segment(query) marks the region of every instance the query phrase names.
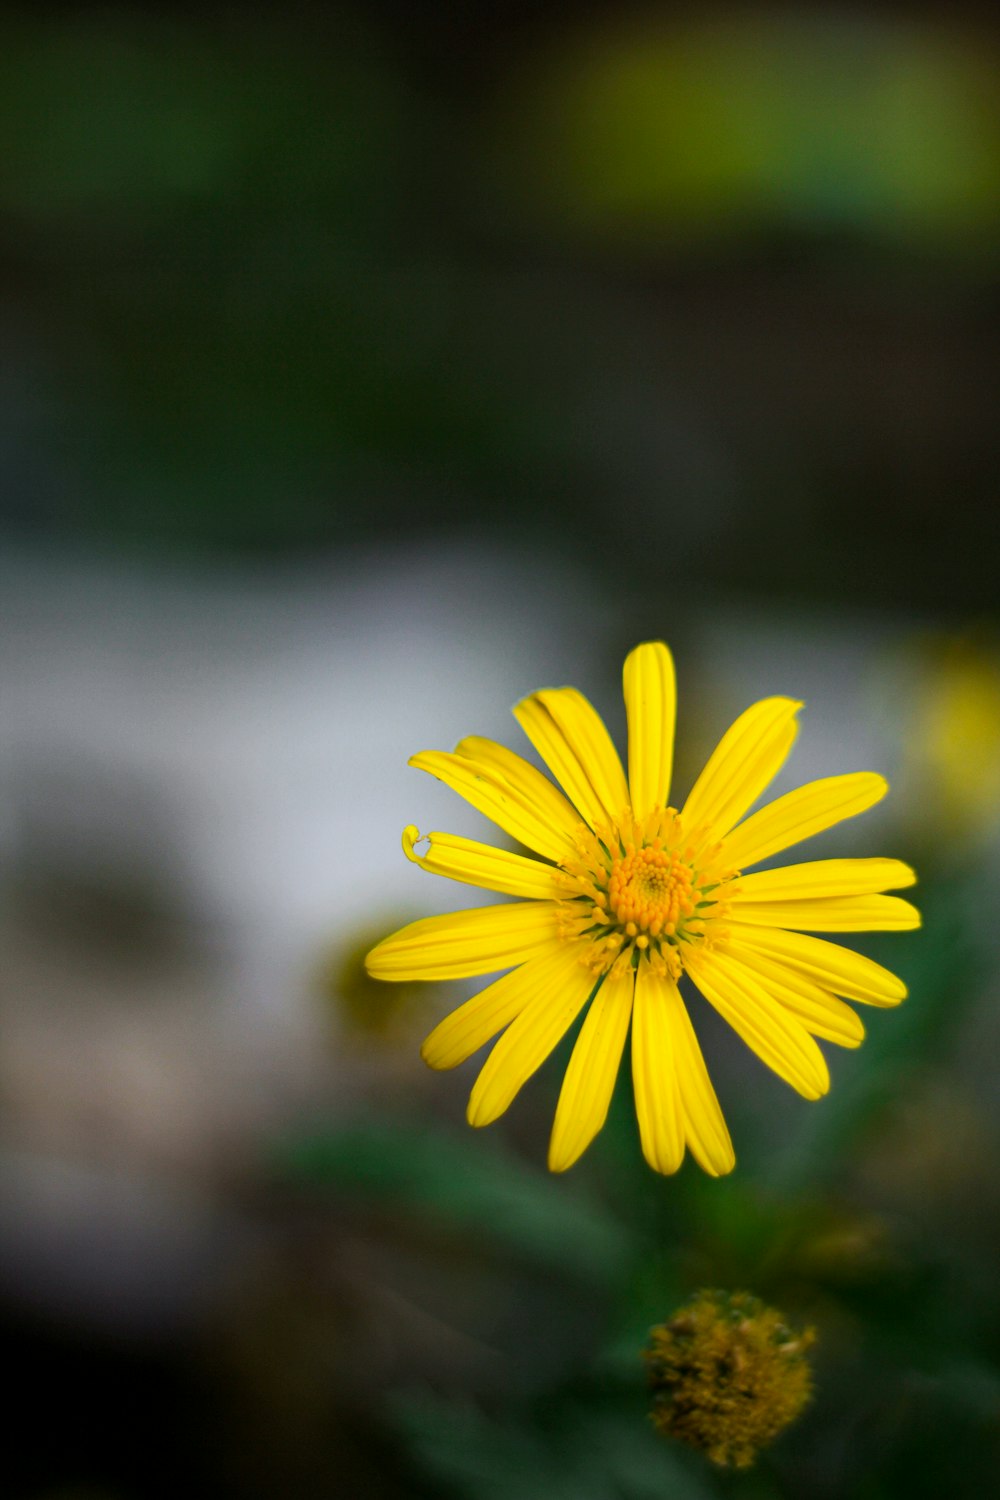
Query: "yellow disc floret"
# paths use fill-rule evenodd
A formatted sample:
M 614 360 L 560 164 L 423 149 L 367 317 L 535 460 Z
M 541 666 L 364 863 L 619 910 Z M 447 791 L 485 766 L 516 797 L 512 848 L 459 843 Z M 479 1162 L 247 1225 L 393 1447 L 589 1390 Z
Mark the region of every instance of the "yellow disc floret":
M 613 862 L 608 885 L 609 904 L 619 923 L 627 929 L 631 926 L 652 936 L 674 935 L 681 920 L 695 911 L 694 872 L 675 852 L 652 846 L 631 852 Z
M 578 858 L 562 862 L 573 894 L 563 905 L 563 934 L 570 939 L 584 935 L 591 939 L 588 962 L 599 972 L 607 972 L 614 964 L 637 964 L 642 956 L 660 973 L 676 978 L 682 970 L 683 944 L 709 945 L 720 934 L 719 919 L 729 911 L 724 897 L 733 893 L 736 871 L 724 868 L 723 846 L 709 840 L 707 829 L 697 829 L 688 837 L 674 808 L 658 809 L 640 822 L 626 811 L 614 824 L 592 830 L 582 825 L 577 836 Z

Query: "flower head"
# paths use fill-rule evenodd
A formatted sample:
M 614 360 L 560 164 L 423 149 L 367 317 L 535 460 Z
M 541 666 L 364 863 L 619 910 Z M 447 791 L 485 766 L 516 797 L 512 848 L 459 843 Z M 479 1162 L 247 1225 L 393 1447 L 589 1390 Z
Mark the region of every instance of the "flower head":
M 816 1339 L 812 1328 L 796 1335 L 785 1323 L 781 1314 L 746 1292 L 702 1291 L 666 1323 L 653 1328 L 645 1355 L 652 1396 L 652 1419 L 657 1430 L 704 1451 L 715 1464 L 744 1468 L 797 1417 L 812 1395 L 812 1376 L 806 1353 Z
M 782 766 L 795 738 L 798 701 L 775 696 L 752 705 L 726 733 L 679 810 L 670 804 L 675 698 L 673 662 L 665 644 L 641 644 L 625 659 L 624 690 L 628 722 L 628 779 L 603 722 L 588 701 L 573 688 L 538 691 L 514 707 L 517 720 L 563 790 L 521 757 L 493 741 L 472 736 L 451 752 L 421 752 L 409 763 L 430 772 L 541 858 L 531 858 L 447 834 L 403 830 L 406 856 L 433 874 L 525 899 L 417 921 L 377 944 L 365 961 L 372 976 L 390 981 L 451 979 L 509 970 L 440 1023 L 424 1043 L 423 1056 L 435 1068 L 453 1068 L 501 1033 L 471 1092 L 468 1120 L 479 1127 L 497 1119 L 586 1008 L 558 1101 L 549 1154 L 550 1168 L 563 1171 L 579 1158 L 604 1123 L 630 1024 L 632 1072 L 643 1153 L 654 1170 L 676 1171 L 688 1146 L 705 1171 L 718 1176 L 734 1166 L 732 1144 L 677 982 L 685 974 L 764 1062 L 806 1098 L 816 1099 L 830 1087 L 828 1069 L 815 1037 L 854 1048 L 862 1041 L 863 1025 L 842 997 L 882 1006 L 896 1005 L 907 992 L 896 976 L 855 952 L 804 933 L 915 927 L 920 916 L 910 903 L 882 892 L 914 883 L 914 872 L 895 859 L 834 859 L 744 875 L 750 866 L 878 802 L 888 787 L 879 774 L 855 773 L 815 781 L 744 817 Z

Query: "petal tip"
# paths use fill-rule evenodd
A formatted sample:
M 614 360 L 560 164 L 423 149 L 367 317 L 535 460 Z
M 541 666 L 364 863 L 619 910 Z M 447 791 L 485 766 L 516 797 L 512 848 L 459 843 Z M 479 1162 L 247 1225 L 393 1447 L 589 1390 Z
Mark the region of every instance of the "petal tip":
M 704 1169 L 710 1176 L 718 1178 L 730 1175 L 736 1166 L 736 1156 L 730 1147 L 729 1152 L 720 1159 L 712 1161 L 710 1165 L 704 1165 Z
M 684 1158 L 683 1150 L 679 1156 L 664 1157 L 655 1150 L 644 1150 L 643 1154 L 648 1166 L 656 1173 L 663 1176 L 672 1176 L 676 1174 L 682 1165 Z
M 380 971 L 381 965 L 380 961 L 384 954 L 389 939 L 383 939 L 366 954 L 363 962 L 365 970 L 370 977 L 378 979 L 384 977 Z
M 434 1044 L 435 1032 L 431 1032 L 420 1046 L 420 1056 L 426 1066 L 435 1071 L 442 1071 L 447 1069 L 448 1065 L 443 1059 L 443 1054 Z
M 495 1105 L 491 1107 L 480 1086 L 481 1079 L 476 1084 L 471 1092 L 466 1111 L 466 1121 L 472 1127 L 478 1129 L 485 1127 L 494 1122 L 504 1111 L 505 1106 L 497 1109 Z
M 666 642 L 661 639 L 651 639 L 637 644 L 627 655 L 626 662 L 635 659 L 641 654 L 652 654 L 672 661 L 672 655 Z

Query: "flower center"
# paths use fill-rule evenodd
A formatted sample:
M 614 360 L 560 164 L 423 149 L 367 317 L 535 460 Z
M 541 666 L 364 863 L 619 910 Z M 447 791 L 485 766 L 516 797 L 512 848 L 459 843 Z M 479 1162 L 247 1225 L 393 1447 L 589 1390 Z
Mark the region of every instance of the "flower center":
M 602 974 L 616 965 L 637 965 L 642 959 L 662 974 L 677 978 L 683 968 L 683 952 L 689 945 L 710 946 L 722 933 L 719 919 L 726 917 L 735 871 L 727 867 L 722 844 L 710 841 L 707 828 L 687 833 L 675 809 L 657 810 L 639 823 L 628 811 L 611 825 L 592 830 L 582 825 L 577 840 L 578 857 L 563 862 L 568 898 L 562 904 L 561 934 L 568 939 L 586 939 L 585 962 Z
M 613 861 L 608 882 L 608 898 L 611 909 L 620 924 L 626 928 L 630 925 L 652 936 L 674 936 L 682 917 L 692 915 L 695 908 L 695 872 L 682 861 L 676 851 L 668 851 L 658 848 L 643 848 Z

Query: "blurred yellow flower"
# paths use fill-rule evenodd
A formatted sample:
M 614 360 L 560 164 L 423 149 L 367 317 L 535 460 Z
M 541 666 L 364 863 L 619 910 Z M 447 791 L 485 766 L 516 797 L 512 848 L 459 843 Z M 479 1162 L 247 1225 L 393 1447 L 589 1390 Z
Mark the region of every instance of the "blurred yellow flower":
M 1000 816 L 1000 663 L 995 652 L 969 641 L 955 640 L 935 651 L 921 673 L 911 731 L 908 737 L 909 767 L 922 795 L 947 827 L 980 833 Z
M 388 988 L 373 979 L 366 968 L 366 956 L 372 942 L 385 925 L 385 920 L 378 925 L 366 923 L 366 930 L 354 935 L 346 945 L 332 949 L 324 955 L 316 975 L 317 988 L 324 999 L 330 1003 L 348 1039 L 391 1048 L 412 1037 L 417 1026 L 422 1030 L 428 1016 L 426 988 L 414 983 L 401 983 Z
M 743 818 L 783 765 L 795 737 L 799 702 L 776 696 L 751 705 L 726 733 L 679 811 L 670 805 L 676 687 L 671 653 L 660 642 L 640 645 L 625 659 L 624 692 L 628 723 L 628 780 L 601 717 L 575 688 L 541 690 L 515 706 L 516 719 L 565 792 L 522 758 L 491 740 L 467 737 L 452 752 L 420 752 L 409 762 L 440 779 L 542 859 L 530 858 L 452 835 L 404 830 L 406 855 L 433 874 L 525 899 L 416 921 L 378 944 L 365 960 L 372 976 L 389 981 L 453 979 L 510 970 L 441 1022 L 424 1043 L 423 1056 L 433 1068 L 454 1068 L 503 1031 L 473 1087 L 467 1119 L 478 1127 L 497 1119 L 587 1006 L 562 1086 L 549 1149 L 549 1168 L 564 1171 L 580 1157 L 605 1122 L 630 1023 L 634 1094 L 644 1156 L 655 1171 L 673 1173 L 689 1148 L 706 1172 L 723 1175 L 735 1165 L 731 1141 L 678 985 L 683 972 L 767 1065 L 806 1098 L 816 1099 L 829 1089 L 829 1072 L 816 1036 L 852 1048 L 864 1038 L 862 1022 L 841 997 L 887 1007 L 905 998 L 905 986 L 891 972 L 852 951 L 804 933 L 913 928 L 920 915 L 907 901 L 881 893 L 915 882 L 911 868 L 891 859 L 828 859 L 743 876 L 744 869 L 876 803 L 888 789 L 881 775 L 856 773 L 814 781 Z

